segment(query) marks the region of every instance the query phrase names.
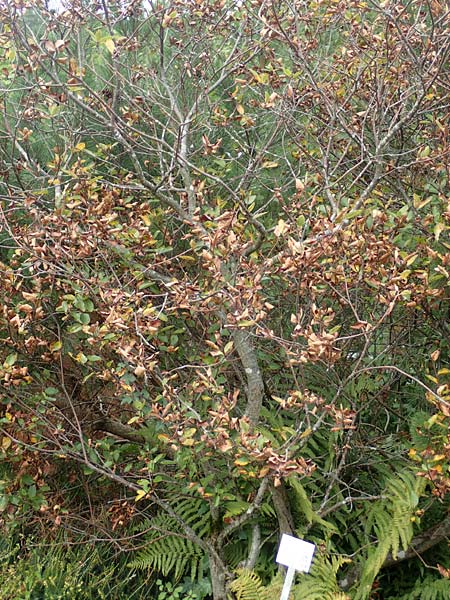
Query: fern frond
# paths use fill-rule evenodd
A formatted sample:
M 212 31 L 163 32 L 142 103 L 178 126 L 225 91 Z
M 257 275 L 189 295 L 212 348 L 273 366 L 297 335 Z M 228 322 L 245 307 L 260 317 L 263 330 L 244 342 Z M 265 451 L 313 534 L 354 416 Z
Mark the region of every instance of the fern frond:
M 225 511 L 224 518 L 232 518 L 240 515 L 246 511 L 249 507 L 249 503 L 242 500 L 236 500 L 234 501 L 229 501 L 224 504 Z
M 153 531 L 146 535 L 147 546 L 138 553 L 134 560 L 129 563 L 129 566 L 140 570 L 149 569 L 156 571 L 164 576 L 171 574 L 176 582 L 178 581 L 184 573 L 189 572 L 190 576 L 194 581 L 197 577 L 200 563 L 203 556 L 203 551 L 189 540 L 175 535 L 162 535 L 157 531 Z
M 276 517 L 276 512 L 272 505 L 268 502 L 263 502 L 259 508 L 259 512 L 263 515 L 267 517 Z
M 200 498 L 200 499 L 188 497 L 184 499 L 180 500 L 173 504 L 173 508 L 177 515 L 188 525 L 194 530 L 199 537 L 202 537 L 210 531 L 210 508 L 207 502 Z M 179 530 L 179 525 L 176 530 Z
M 350 562 L 349 559 L 339 556 L 326 557 L 318 553 L 315 558 L 310 573 L 301 575 L 299 583 L 294 588 L 294 596 L 295 600 L 350 600 L 350 597 L 340 590 L 337 580 L 337 572 L 345 563 Z
M 306 491 L 297 476 L 291 476 L 287 481 L 290 486 L 293 490 L 295 494 L 296 504 L 300 512 L 303 513 L 308 523 L 315 523 L 322 526 L 327 529 L 337 531 L 336 527 L 323 519 L 318 515 L 316 513 Z
M 237 600 L 268 600 L 267 591 L 260 578 L 256 573 L 248 569 L 238 569 L 236 572 L 238 576 L 230 585 L 230 589 L 236 596 Z
M 399 597 L 398 596 L 389 598 L 386 600 L 447 600 L 450 596 L 450 581 L 447 579 L 438 579 L 431 577 L 427 577 L 414 587 L 412 591 Z
M 355 595 L 355 600 L 365 600 L 369 595 L 374 581 L 389 553 L 396 558 L 401 548 L 406 551 L 413 536 L 413 522 L 412 517 L 415 511 L 424 488 L 424 482 L 413 473 L 403 472 L 395 477 L 391 477 L 386 483 L 383 499 L 373 504 L 367 516 L 365 531 L 367 535 L 375 537 L 377 541 L 375 546 L 369 549 L 362 572 L 359 585 Z
M 240 564 L 244 564 L 246 559 L 248 558 L 248 539 L 237 538 L 230 541 L 223 549 L 224 558 L 231 569 L 236 569 Z
M 176 519 L 161 511 L 152 519 L 141 524 L 141 528 L 150 530 L 145 534 L 146 545 L 129 564 L 130 567 L 142 570 L 149 569 L 156 571 L 164 576 L 171 574 L 176 582 L 187 572 L 194 581 L 199 574 L 200 565 L 204 555 L 203 550 L 184 536 Z M 201 499 L 185 498 L 173 504 L 172 508 L 184 523 L 193 529 L 200 538 L 210 532 L 210 515 L 207 504 Z

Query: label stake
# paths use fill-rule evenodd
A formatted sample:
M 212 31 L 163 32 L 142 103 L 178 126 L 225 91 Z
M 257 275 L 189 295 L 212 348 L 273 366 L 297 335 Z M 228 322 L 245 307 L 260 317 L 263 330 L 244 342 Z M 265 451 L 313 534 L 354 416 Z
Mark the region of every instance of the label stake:
M 289 598 L 290 590 L 293 582 L 294 576 L 296 571 L 294 567 L 288 567 L 281 595 L 280 600 L 288 600 Z
M 315 545 L 286 534 L 283 534 L 276 558 L 276 562 L 288 567 L 281 595 L 280 600 L 288 600 L 290 591 L 296 571 L 309 572 L 310 567 L 315 549 Z

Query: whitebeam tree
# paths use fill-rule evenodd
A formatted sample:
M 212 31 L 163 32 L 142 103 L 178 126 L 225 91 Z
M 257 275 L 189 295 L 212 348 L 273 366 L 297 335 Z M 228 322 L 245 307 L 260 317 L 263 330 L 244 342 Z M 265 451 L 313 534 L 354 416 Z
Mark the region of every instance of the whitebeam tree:
M 56 519 L 52 506 L 61 504 L 83 524 L 86 514 L 63 493 L 73 484 L 98 490 L 97 524 L 102 520 L 101 497 L 112 502 L 108 532 L 146 520 L 136 564 L 160 570 L 164 575 L 201 577 L 205 556 L 214 600 L 239 597 L 255 585 L 261 598 L 278 590 L 271 563 L 279 532 L 307 535 L 319 544 L 318 569 L 296 586 L 302 599 L 320 580 L 324 597 L 368 598 L 381 568 L 442 541 L 449 530 L 422 527 L 418 515 L 439 505 L 448 492 L 448 374 L 448 196 L 449 10 L 442 2 L 268 2 L 264 1 L 64 2 L 61 10 L 51 11 L 39 0 L 1 2 L 0 67 L 1 268 L 2 448 L 11 473 L 4 486 L 3 527 L 35 512 L 42 527 Z M 102 494 L 98 489 L 97 476 L 112 483 Z M 182 549 L 177 560 L 161 559 L 175 548 Z

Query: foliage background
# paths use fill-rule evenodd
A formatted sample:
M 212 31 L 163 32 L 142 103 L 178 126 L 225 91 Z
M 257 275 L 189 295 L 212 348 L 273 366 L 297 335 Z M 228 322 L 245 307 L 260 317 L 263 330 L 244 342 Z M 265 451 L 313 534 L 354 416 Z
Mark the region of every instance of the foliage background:
M 449 402 L 448 239 L 450 208 L 448 196 L 449 14 L 446 3 L 418 1 L 350 2 L 183 1 L 151 3 L 70 1 L 57 13 L 38 0 L 1 2 L 0 86 L 1 300 L 0 328 L 1 428 L 0 525 L 12 542 L 3 549 L 4 598 L 18 588 L 23 598 L 97 595 L 138 598 L 144 589 L 161 598 L 262 598 L 279 593 L 281 578 L 273 561 L 280 533 L 292 533 L 318 544 L 312 573 L 300 576 L 292 594 L 299 598 L 445 598 L 448 593 Z M 87 571 L 94 583 L 81 585 Z

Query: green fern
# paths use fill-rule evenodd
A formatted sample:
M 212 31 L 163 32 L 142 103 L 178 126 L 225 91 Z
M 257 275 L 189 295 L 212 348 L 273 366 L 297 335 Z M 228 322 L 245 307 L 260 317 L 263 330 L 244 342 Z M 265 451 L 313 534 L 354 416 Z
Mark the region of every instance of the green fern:
M 150 569 L 156 571 L 165 577 L 171 574 L 174 580 L 178 581 L 184 573 L 189 575 L 193 581 L 201 575 L 201 566 L 205 551 L 184 536 L 176 519 L 169 516 L 164 512 L 159 512 L 153 519 L 147 520 L 139 526 L 143 530 L 149 529 L 145 536 L 146 545 L 129 564 L 130 568 L 142 569 Z M 194 530 L 199 537 L 206 535 L 210 529 L 210 518 L 208 508 L 204 500 L 188 498 L 178 502 L 172 507 L 181 519 Z
M 448 600 L 450 596 L 450 581 L 447 579 L 438 579 L 431 577 L 427 577 L 414 587 L 412 591 L 399 597 L 398 596 L 389 598 L 386 600 Z
M 294 588 L 294 600 L 349 600 L 349 596 L 340 590 L 337 580 L 337 574 L 339 570 L 345 563 L 350 562 L 347 558 L 336 556 L 327 557 L 318 553 L 314 559 L 310 574 L 301 574 L 299 583 Z
M 322 526 L 324 528 L 332 531 L 337 532 L 337 528 L 332 524 L 326 521 L 316 514 L 311 501 L 309 498 L 308 494 L 301 483 L 299 478 L 295 475 L 290 477 L 287 481 L 294 492 L 296 503 L 296 507 L 305 517 L 308 523 L 315 523 Z
M 225 514 L 224 515 L 224 519 L 229 519 L 238 516 L 242 514 L 249 508 L 250 504 L 242 500 L 237 500 L 233 501 L 229 501 L 224 503 Z
M 372 585 L 390 551 L 393 557 L 397 557 L 400 549 L 406 551 L 413 536 L 413 516 L 424 488 L 425 482 L 411 473 L 405 472 L 388 480 L 382 500 L 373 504 L 368 516 L 365 529 L 367 535 L 371 536 L 377 540 L 376 546 L 370 548 L 366 557 L 359 584 L 354 600 L 365 600 L 369 595 Z
M 257 574 L 249 569 L 240 569 L 236 570 L 237 576 L 230 585 L 230 591 L 233 592 L 237 600 L 269 600 L 268 591 Z
M 237 569 L 239 565 L 243 565 L 248 557 L 248 549 L 250 542 L 250 535 L 248 530 L 246 528 L 240 532 L 239 536 L 234 537 L 226 544 L 222 550 L 225 561 L 229 565 L 231 569 Z

